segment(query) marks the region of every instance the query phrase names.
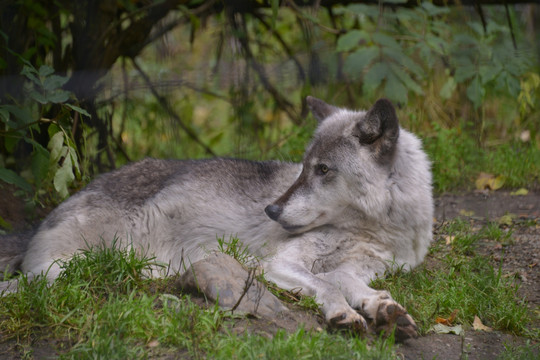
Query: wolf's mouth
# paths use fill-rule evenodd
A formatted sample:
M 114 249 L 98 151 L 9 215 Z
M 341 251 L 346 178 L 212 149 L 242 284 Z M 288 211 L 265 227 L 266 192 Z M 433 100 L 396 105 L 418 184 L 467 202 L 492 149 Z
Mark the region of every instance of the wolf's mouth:
M 288 232 L 289 232 L 293 233 L 300 229 L 304 227 L 305 226 L 298 225 L 280 224 L 283 228 L 284 229 Z
M 298 233 L 303 231 L 307 231 L 315 226 L 320 226 L 320 223 L 319 225 L 315 225 L 319 219 L 320 220 L 324 215 L 325 217 L 325 212 L 322 212 L 315 220 L 308 224 L 304 225 L 292 225 L 278 220 L 278 222 L 287 232 L 294 233 Z

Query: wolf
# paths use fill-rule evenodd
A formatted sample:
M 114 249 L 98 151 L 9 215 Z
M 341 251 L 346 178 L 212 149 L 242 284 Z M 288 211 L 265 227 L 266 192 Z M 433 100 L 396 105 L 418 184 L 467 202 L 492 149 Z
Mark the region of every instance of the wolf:
M 410 269 L 422 262 L 432 239 L 433 204 L 430 163 L 417 137 L 401 127 L 391 101 L 380 99 L 366 112 L 339 108 L 314 97 L 307 97 L 306 101 L 318 125 L 301 163 L 270 161 L 261 162 L 221 158 L 201 160 L 170 160 L 148 159 L 133 163 L 99 177 L 59 206 L 47 216 L 32 236 L 26 239 L 12 235 L 4 241 L 9 245 L 0 251 L 0 271 L 8 265 L 30 275 L 45 274 L 51 282 L 58 276 L 61 270 L 57 260 L 67 260 L 82 249 L 104 243 L 110 246 L 114 238 L 155 256 L 158 261 L 169 264 L 171 270 L 182 273 L 186 262 L 193 263 L 203 258 L 218 245 L 216 237 L 237 236 L 261 262 L 266 278 L 284 289 L 299 289 L 302 294 L 315 297 L 327 321 L 335 325 L 365 330 L 370 322 L 377 331 L 395 329 L 397 339 L 406 339 L 418 335 L 414 319 L 387 292 L 370 288 L 370 282 L 394 267 Z M 25 251 L 21 251 L 24 241 L 29 241 Z

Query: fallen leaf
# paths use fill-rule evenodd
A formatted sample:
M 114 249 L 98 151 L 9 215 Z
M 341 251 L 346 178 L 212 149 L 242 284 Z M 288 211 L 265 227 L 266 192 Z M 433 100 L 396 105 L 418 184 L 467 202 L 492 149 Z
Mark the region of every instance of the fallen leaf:
M 470 210 L 461 209 L 459 212 L 459 214 L 463 216 L 470 217 L 474 216 L 474 211 Z
M 511 226 L 513 224 L 513 220 L 517 217 L 515 216 L 517 215 L 509 213 L 502 216 L 498 219 L 498 223 L 501 225 Z
M 489 332 L 493 330 L 493 329 L 489 327 L 484 325 L 478 316 L 475 315 L 473 323 L 473 329 L 476 331 L 484 331 Z
M 481 172 L 475 182 L 476 189 L 481 190 L 489 189 L 490 190 L 498 190 L 503 186 L 505 181 L 505 177 L 501 175 L 497 176 L 492 174 L 486 173 Z
M 451 326 L 449 326 L 441 324 L 436 324 L 431 327 L 430 331 L 432 331 L 438 334 L 447 334 L 452 333 L 458 335 L 462 335 L 463 333 L 463 329 L 461 325 Z
M 457 315 L 458 311 L 458 309 L 455 309 L 450 315 L 448 318 L 437 317 L 435 321 L 437 322 L 435 323 L 451 326 Z
M 160 345 L 160 342 L 157 340 L 153 340 L 151 341 L 146 345 L 151 348 L 156 347 Z
M 453 242 L 455 238 L 455 236 L 451 235 L 446 235 L 442 236 L 444 237 L 446 245 L 451 245 Z
M 515 191 L 510 193 L 510 195 L 515 196 L 523 196 L 528 194 L 528 190 L 524 188 L 521 188 Z

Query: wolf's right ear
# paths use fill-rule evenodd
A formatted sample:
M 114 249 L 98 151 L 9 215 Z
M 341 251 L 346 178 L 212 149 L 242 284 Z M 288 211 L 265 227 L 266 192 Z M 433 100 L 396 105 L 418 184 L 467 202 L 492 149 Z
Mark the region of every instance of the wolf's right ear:
M 382 160 L 389 158 L 393 155 L 399 135 L 399 123 L 394 106 L 388 99 L 379 99 L 365 115 L 356 125 L 353 131 L 353 136 L 357 137 L 362 144 L 371 146 L 379 159 Z
M 309 108 L 312 113 L 319 123 L 323 122 L 325 119 L 334 113 L 339 110 L 336 106 L 330 105 L 319 99 L 311 96 L 307 96 L 306 101 Z

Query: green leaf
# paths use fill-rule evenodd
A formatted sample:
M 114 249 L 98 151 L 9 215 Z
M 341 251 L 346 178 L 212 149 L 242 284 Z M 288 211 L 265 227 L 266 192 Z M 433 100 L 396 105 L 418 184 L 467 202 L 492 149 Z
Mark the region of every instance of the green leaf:
M 52 162 L 58 162 L 60 159 L 63 152 L 64 136 L 63 131 L 59 131 L 53 135 L 50 139 L 48 144 L 48 148 L 50 152 L 50 158 Z
M 44 148 L 41 144 L 34 140 L 26 137 L 24 139 L 27 143 L 31 144 L 34 149 L 32 153 L 31 164 L 32 175 L 33 175 L 36 182 L 37 187 L 39 187 L 42 181 L 46 178 L 49 171 L 50 165 L 50 155 L 48 150 Z
M 355 14 L 366 16 L 375 17 L 379 15 L 380 11 L 377 7 L 373 6 L 369 6 L 364 4 L 352 4 L 347 7 L 349 11 Z
M 53 182 L 55 188 L 62 198 L 65 198 L 69 196 L 68 187 L 73 181 L 75 178 L 73 171 L 72 165 L 71 156 L 65 156 L 62 164 L 60 168 L 56 171 Z
M 46 77 L 43 81 L 43 89 L 50 91 L 54 90 L 59 89 L 70 79 L 67 77 L 56 75 Z
M 375 32 L 372 36 L 373 41 L 379 45 L 384 47 L 388 47 L 394 49 L 398 49 L 401 51 L 402 49 L 398 42 L 394 40 L 391 36 L 384 34 L 380 32 Z
M 423 3 L 422 1 L 421 7 L 427 12 L 429 16 L 435 16 L 443 14 L 446 14 L 450 12 L 450 9 L 446 7 L 442 7 L 433 5 L 431 2 L 424 1 Z
M 344 71 L 351 75 L 360 75 L 372 62 L 379 54 L 379 48 L 372 46 L 374 47 L 364 47 L 360 48 L 348 56 L 345 61 L 344 66 Z
M 417 63 L 404 53 L 403 53 L 402 49 L 396 49 L 387 47 L 382 49 L 383 54 L 387 57 L 391 59 L 396 63 L 407 69 L 418 77 L 422 77 L 425 73 L 421 67 Z
M 509 75 L 507 75 L 506 80 L 506 87 L 510 95 L 517 98 L 521 90 L 520 80 L 513 76 Z
M 24 76 L 28 79 L 35 83 L 36 85 L 41 86 L 41 80 L 38 78 L 36 69 L 31 66 L 25 65 L 21 71 L 20 74 Z
M 41 183 L 47 176 L 49 169 L 50 159 L 50 155 L 49 151 L 39 144 L 34 142 L 34 150 L 31 159 L 31 169 L 37 186 L 39 187 Z
M 467 93 L 467 97 L 471 100 L 475 107 L 476 108 L 478 108 L 482 103 L 483 99 L 485 95 L 485 88 L 483 87 L 479 76 L 476 76 L 468 87 L 466 93 Z
M 47 100 L 52 103 L 65 103 L 69 98 L 71 93 L 67 91 L 61 90 L 57 90 L 55 91 L 47 94 Z
M 16 122 L 18 126 L 25 125 L 27 125 L 34 122 L 34 119 L 28 108 L 24 108 L 14 105 L 4 105 L 3 108 L 10 112 L 15 117 L 17 121 Z
M 389 65 L 391 66 L 392 71 L 406 87 L 414 92 L 419 95 L 423 95 L 424 93 L 421 87 L 417 84 L 415 80 L 414 80 L 400 67 L 394 64 Z
M 384 89 L 384 93 L 390 100 L 401 103 L 407 103 L 407 96 L 408 92 L 407 89 L 399 79 L 393 73 L 389 73 L 387 77 L 386 76 L 386 81 Z
M 352 30 L 339 37 L 337 44 L 336 51 L 341 52 L 346 52 L 358 47 L 361 40 L 369 41 L 369 36 L 366 31 L 360 30 Z
M 457 85 L 453 77 L 449 77 L 448 79 L 441 89 L 439 94 L 443 99 L 447 100 L 451 98 L 455 90 Z
M 35 90 L 32 90 L 28 92 L 28 94 L 30 97 L 32 99 L 41 104 L 45 104 L 49 103 L 49 99 L 46 96 Z
M 72 165 L 75 171 L 74 172 L 75 175 L 79 180 L 81 176 L 80 168 L 79 166 L 77 153 L 74 147 L 70 146 L 68 146 L 68 152 L 69 156 L 71 159 Z
M 15 151 L 15 147 L 18 143 L 20 139 L 18 137 L 10 136 L 6 136 L 4 139 L 4 144 L 6 149 L 9 153 L 13 153 Z
M 457 67 L 455 74 L 455 80 L 457 83 L 461 83 L 473 77 L 478 73 L 477 69 L 473 64 L 469 65 L 461 66 Z
M 484 65 L 479 67 L 479 72 L 481 80 L 484 85 L 488 83 L 498 76 L 502 69 L 503 68 L 497 65 Z
M 380 62 L 373 65 L 366 73 L 364 77 L 364 88 L 369 92 L 374 90 L 379 87 L 379 86 L 389 73 L 389 69 L 387 64 L 383 62 Z
M 54 69 L 51 67 L 47 65 L 43 65 L 39 68 L 38 74 L 42 77 L 46 77 L 53 74 L 54 73 Z
M 22 189 L 27 192 L 31 192 L 32 188 L 28 182 L 13 171 L 5 168 L 0 168 L 0 180 L 1 180 L 9 184 L 15 185 L 16 186 Z
M 2 106 L 0 106 L 0 121 L 6 124 L 8 124 L 8 123 L 10 119 L 9 111 Z
M 91 118 L 91 115 L 84 109 L 80 107 L 67 103 L 64 104 L 64 105 L 81 114 L 82 115 L 86 116 L 90 118 Z

